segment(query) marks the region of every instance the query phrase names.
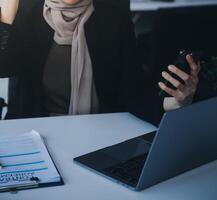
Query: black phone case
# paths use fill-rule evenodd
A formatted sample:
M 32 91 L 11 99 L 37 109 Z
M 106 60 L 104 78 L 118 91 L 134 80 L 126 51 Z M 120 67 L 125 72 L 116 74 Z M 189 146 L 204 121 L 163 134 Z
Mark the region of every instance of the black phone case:
M 195 51 L 196 52 L 188 51 L 182 50 L 184 51 L 180 51 L 178 56 L 175 62 L 174 61 L 174 65 L 180 69 L 181 70 L 188 74 L 192 73 L 191 72 L 191 69 L 186 58 L 187 55 L 192 55 L 193 58 L 196 63 L 200 61 L 200 53 Z M 168 72 L 170 75 L 183 84 L 185 84 L 185 83 L 180 77 L 175 74 L 171 73 L 173 72 Z M 167 97 L 171 97 L 170 95 L 165 92 L 166 91 L 161 90 L 159 93 L 159 96 L 164 98 Z M 176 89 L 172 84 L 165 80 L 162 81 L 169 87 L 173 89 Z

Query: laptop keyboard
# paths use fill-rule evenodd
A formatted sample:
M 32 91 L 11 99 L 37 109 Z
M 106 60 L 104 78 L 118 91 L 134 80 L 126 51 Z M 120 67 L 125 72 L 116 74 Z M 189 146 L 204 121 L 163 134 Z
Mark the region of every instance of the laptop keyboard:
M 115 178 L 126 181 L 127 182 L 132 184 L 133 185 L 137 184 L 138 181 L 142 171 L 145 161 L 147 157 L 148 153 L 146 153 L 133 158 L 126 161 L 124 161 L 114 166 L 105 169 L 105 171 Z

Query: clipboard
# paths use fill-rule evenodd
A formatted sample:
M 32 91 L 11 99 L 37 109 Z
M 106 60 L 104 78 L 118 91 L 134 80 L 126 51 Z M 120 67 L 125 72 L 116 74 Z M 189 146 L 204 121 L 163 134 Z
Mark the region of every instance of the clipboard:
M 39 182 L 38 177 L 32 177 L 32 183 L 21 184 L 17 184 L 13 186 L 6 186 L 0 187 L 0 193 L 5 192 L 17 192 L 21 190 L 35 189 L 40 188 L 48 187 L 52 187 L 64 185 L 64 180 L 63 182 L 62 176 L 59 182 L 47 183 L 40 183 L 40 180 Z
M 26 182 L 12 185 L 1 186 L 1 183 L 0 186 L 0 192 L 13 192 L 11 193 L 17 192 L 21 190 L 33 189 L 47 187 L 51 187 L 64 185 L 64 182 L 62 177 L 58 170 L 50 153 L 48 150 L 47 146 L 44 139 L 35 131 L 34 130 L 29 133 L 26 134 L 31 134 L 39 138 L 40 137 L 44 150 L 48 154 L 47 157 L 49 157 L 50 161 L 50 165 L 52 162 L 53 166 L 51 167 L 55 168 L 56 172 L 57 175 L 58 173 L 58 180 L 50 182 L 41 182 L 40 178 L 36 177 L 38 176 L 33 176 L 26 180 Z M 0 159 L 5 156 L 1 156 L 1 150 L 0 153 Z M 1 174 L 1 169 L 0 171 L 0 176 Z

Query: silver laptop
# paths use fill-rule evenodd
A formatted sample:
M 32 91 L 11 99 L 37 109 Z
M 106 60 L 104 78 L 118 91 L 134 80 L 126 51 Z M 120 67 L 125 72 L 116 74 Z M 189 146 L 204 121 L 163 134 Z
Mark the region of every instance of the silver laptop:
M 74 159 L 76 162 L 100 174 L 110 178 L 130 188 L 138 191 L 154 185 L 177 175 L 217 159 L 217 98 L 214 98 L 166 113 L 161 121 L 158 131 L 146 134 L 109 147 L 81 156 Z

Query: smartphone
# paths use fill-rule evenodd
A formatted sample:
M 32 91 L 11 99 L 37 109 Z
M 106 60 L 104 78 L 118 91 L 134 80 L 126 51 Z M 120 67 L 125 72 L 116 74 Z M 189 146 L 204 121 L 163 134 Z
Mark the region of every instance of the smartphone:
M 186 58 L 187 55 L 191 55 L 196 63 L 200 62 L 201 54 L 199 51 L 190 51 L 183 50 L 179 51 L 176 61 L 173 64 L 181 70 L 188 74 L 192 73 L 191 72 L 191 69 Z M 168 72 L 170 75 L 183 84 L 185 84 L 185 82 L 179 77 L 175 74 L 171 72 Z M 161 97 L 170 97 L 170 95 L 165 92 L 166 91 L 160 90 L 159 95 Z M 173 89 L 176 89 L 173 85 L 164 79 L 163 82 L 169 87 Z

